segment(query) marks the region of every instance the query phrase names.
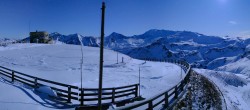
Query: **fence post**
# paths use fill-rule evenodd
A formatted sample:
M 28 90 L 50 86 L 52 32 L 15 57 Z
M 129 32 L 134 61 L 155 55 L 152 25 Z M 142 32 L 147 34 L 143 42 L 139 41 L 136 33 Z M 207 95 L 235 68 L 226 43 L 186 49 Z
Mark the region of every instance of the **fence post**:
M 168 93 L 167 91 L 165 94 L 165 103 L 164 108 L 167 108 L 169 103 L 168 102 L 168 96 L 169 98 Z
M 184 85 L 184 81 L 182 79 L 180 86 L 181 91 L 183 91 Z
M 112 88 L 112 103 L 116 102 L 115 101 L 115 88 Z
M 84 101 L 84 88 L 79 89 L 81 90 L 81 94 L 80 92 L 81 95 L 80 100 L 80 104 L 82 107 L 84 103 L 83 99 Z
M 138 85 L 140 84 L 135 85 L 136 88 L 135 97 L 138 97 Z
M 14 71 L 12 71 L 12 82 L 14 82 Z
M 34 86 L 37 87 L 38 87 L 37 80 L 37 78 L 35 78 L 35 82 Z
M 71 86 L 68 86 L 68 98 L 67 102 L 70 103 L 71 103 Z
M 151 99 L 149 102 L 148 109 L 146 110 L 153 110 L 153 101 Z
M 176 85 L 175 90 L 175 94 L 174 98 L 177 99 L 178 97 L 178 87 Z

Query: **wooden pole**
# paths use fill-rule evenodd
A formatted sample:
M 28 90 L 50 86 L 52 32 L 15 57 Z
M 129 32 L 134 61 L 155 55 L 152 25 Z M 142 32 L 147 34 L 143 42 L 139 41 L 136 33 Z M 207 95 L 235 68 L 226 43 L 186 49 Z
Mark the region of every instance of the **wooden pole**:
M 102 110 L 102 85 L 103 69 L 103 53 L 104 37 L 104 26 L 105 10 L 105 2 L 102 2 L 102 9 L 101 7 L 102 11 L 102 15 L 101 26 L 101 36 L 100 51 L 100 66 L 99 68 L 100 70 L 99 73 L 100 71 L 99 76 L 99 83 L 98 98 L 98 110 Z
M 14 71 L 12 71 L 12 82 L 14 82 Z

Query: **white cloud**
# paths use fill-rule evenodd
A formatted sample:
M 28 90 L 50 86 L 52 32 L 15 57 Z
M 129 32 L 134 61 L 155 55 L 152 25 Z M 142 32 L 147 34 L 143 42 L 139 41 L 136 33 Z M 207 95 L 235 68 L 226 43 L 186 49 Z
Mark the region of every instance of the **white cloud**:
M 230 21 L 227 23 L 234 25 L 239 24 L 235 21 Z

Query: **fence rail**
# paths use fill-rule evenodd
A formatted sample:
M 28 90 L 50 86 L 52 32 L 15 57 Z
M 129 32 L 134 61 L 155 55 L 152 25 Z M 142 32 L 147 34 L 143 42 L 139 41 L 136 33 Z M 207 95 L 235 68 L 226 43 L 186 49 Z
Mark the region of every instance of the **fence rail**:
M 98 97 L 98 88 L 80 88 L 76 86 L 61 83 L 29 75 L 4 67 L 0 66 L 0 74 L 1 74 L 11 79 L 12 82 L 17 81 L 29 86 L 36 88 L 40 86 L 48 86 L 52 89 L 57 92 L 58 98 L 65 101 L 69 103 L 73 100 L 75 100 L 80 101 L 83 105 L 85 101 L 86 102 L 91 101 L 96 101 L 98 100 L 97 95 Z M 173 63 L 178 65 L 184 70 L 186 74 L 185 78 L 178 83 L 178 84 L 167 90 L 153 97 L 146 100 L 134 103 L 127 106 L 116 108 L 119 109 L 132 109 L 140 107 L 140 108 L 143 107 L 148 110 L 151 110 L 156 107 L 159 107 L 159 105 L 164 105 L 160 108 L 164 108 L 168 109 L 172 108 L 185 91 L 188 83 L 191 70 L 191 68 L 189 64 L 183 61 L 173 60 L 161 60 L 147 59 L 143 59 L 141 60 L 150 61 L 156 61 Z M 125 99 L 129 96 L 132 97 L 128 99 L 138 98 L 138 88 L 139 84 L 132 84 L 134 85 L 123 86 L 121 87 L 105 88 L 101 89 L 103 90 L 102 96 L 103 94 L 102 100 L 109 100 L 109 103 L 115 103 L 121 101 Z
M 129 105 L 117 108 L 115 109 L 122 110 L 128 110 L 137 108 L 141 109 L 152 110 L 156 107 L 157 107 L 161 109 L 170 109 L 177 103 L 178 99 L 182 97 L 182 96 L 185 92 L 187 88 L 187 85 L 189 81 L 190 73 L 191 75 L 191 67 L 187 62 L 175 60 L 162 60 L 148 59 L 144 59 L 142 60 L 149 61 L 156 61 L 173 63 L 178 65 L 184 70 L 186 74 L 185 78 L 181 80 L 178 84 L 167 90 L 150 98 L 146 100 L 130 104 Z M 161 106 L 159 107 L 159 105 L 163 105 Z
M 0 67 L 0 74 L 9 78 L 10 78 L 12 82 L 17 81 L 24 84 L 34 88 L 38 88 L 40 86 L 47 86 L 51 88 L 52 90 L 56 91 L 58 97 L 54 97 L 66 102 L 70 104 L 72 100 L 83 101 L 82 103 L 89 101 L 96 101 L 98 100 L 97 95 L 98 97 L 98 88 L 80 88 L 76 86 L 71 85 L 57 82 L 29 75 L 1 66 Z M 127 96 L 130 96 L 129 100 L 138 97 L 138 84 L 134 84 L 132 85 L 124 86 L 120 87 L 106 88 L 101 89 L 106 92 L 101 93 L 103 94 L 102 100 L 111 100 L 110 103 L 115 103 L 123 100 L 127 98 Z M 81 91 L 82 89 L 83 94 L 82 96 Z M 82 98 L 80 97 L 83 96 Z
M 110 100 L 110 103 L 116 103 L 116 100 L 122 97 L 133 96 L 135 96 L 131 98 L 139 97 L 138 96 L 138 84 L 135 84 L 127 86 L 112 88 L 104 88 L 101 90 L 105 91 L 101 94 L 103 95 L 102 100 Z M 84 88 L 82 89 L 83 93 L 82 91 L 83 94 L 80 93 L 79 96 L 81 96 L 82 96 L 82 98 L 80 97 L 79 100 L 79 101 L 83 100 L 84 101 L 97 101 L 98 99 L 98 89 L 94 88 Z M 79 89 L 80 91 L 82 90 L 80 89 Z

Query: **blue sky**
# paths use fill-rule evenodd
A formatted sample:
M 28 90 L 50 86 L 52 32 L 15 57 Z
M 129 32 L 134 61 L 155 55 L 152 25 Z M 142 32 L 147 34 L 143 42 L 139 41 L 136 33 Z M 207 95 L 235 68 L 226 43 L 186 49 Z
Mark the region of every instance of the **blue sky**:
M 237 36 L 250 37 L 250 0 L 106 0 L 106 15 L 105 34 L 108 35 L 113 32 L 117 32 L 126 35 L 132 35 L 141 34 L 150 29 L 156 29 L 177 30 L 182 31 L 184 30 L 197 32 L 208 35 L 224 36 L 228 35 L 233 37 Z M 0 38 L 23 38 L 29 35 L 29 31 L 36 31 L 34 30 L 53 32 L 58 32 L 64 34 L 68 34 L 79 33 L 88 36 L 100 36 L 101 0 L 0 0 Z

